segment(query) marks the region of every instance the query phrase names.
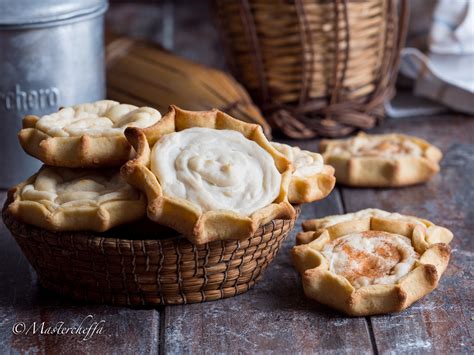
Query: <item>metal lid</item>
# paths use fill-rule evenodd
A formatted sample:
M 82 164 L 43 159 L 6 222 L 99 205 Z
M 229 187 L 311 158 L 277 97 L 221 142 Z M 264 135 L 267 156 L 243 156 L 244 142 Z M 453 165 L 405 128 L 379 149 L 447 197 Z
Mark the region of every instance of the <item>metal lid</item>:
M 92 14 L 104 12 L 107 8 L 108 4 L 108 0 L 13 0 L 0 0 L 0 27 L 8 27 L 39 26 L 51 24 L 53 22 L 61 21 Z

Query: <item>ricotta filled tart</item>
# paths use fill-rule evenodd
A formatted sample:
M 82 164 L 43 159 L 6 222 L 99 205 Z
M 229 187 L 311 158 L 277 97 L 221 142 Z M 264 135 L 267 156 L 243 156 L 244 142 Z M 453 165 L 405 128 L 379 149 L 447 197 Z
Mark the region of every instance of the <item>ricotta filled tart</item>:
M 15 188 L 13 194 L 13 201 L 8 208 L 14 216 L 27 223 L 52 230 L 63 231 L 86 230 L 103 231 L 120 224 L 140 219 L 145 215 L 146 203 L 142 193 L 126 183 L 117 170 L 81 170 L 50 167 L 44 166 L 37 174 Z
M 305 226 L 304 238 L 299 237 L 299 244 L 292 249 L 292 256 L 296 269 L 301 273 L 303 286 L 306 296 L 350 315 L 363 316 L 393 312 L 403 310 L 419 299 L 435 289 L 449 261 L 450 253 L 449 243 L 453 237 L 451 231 L 420 218 L 374 209 L 368 209 L 349 214 L 330 216 L 317 220 L 313 220 Z
M 191 202 L 199 208 L 201 212 L 220 210 L 226 210 L 247 216 L 260 209 L 272 203 L 280 193 L 281 176 L 271 155 L 256 143 L 246 138 L 239 132 L 231 130 L 218 130 L 200 127 L 195 127 L 163 136 L 153 147 L 151 161 L 151 170 L 157 176 L 165 196 L 183 199 Z
M 128 140 L 135 148 L 136 157 L 125 164 L 120 171 L 129 183 L 146 193 L 148 201 L 147 215 L 151 220 L 175 229 L 195 244 L 202 244 L 217 240 L 235 239 L 240 240 L 247 239 L 254 235 L 259 227 L 276 219 L 294 219 L 297 213 L 288 200 L 288 191 L 291 179 L 292 164 L 268 142 L 260 126 L 239 121 L 218 110 L 206 111 L 187 111 L 171 105 L 169 112 L 156 124 L 144 129 L 128 128 L 125 133 Z
M 117 166 L 128 160 L 130 153 L 130 147 L 124 135 L 126 127 L 147 127 L 154 124 L 161 119 L 161 114 L 153 108 L 122 104 L 109 100 L 102 100 L 92 103 L 81 104 L 61 109 L 57 112 L 40 117 L 30 115 L 23 118 L 23 127 L 19 135 L 20 142 L 25 151 L 31 155 L 41 160 L 48 165 L 66 167 L 84 167 Z
M 361 133 L 352 138 L 337 140 L 323 140 L 320 144 L 320 150 L 326 162 L 335 168 L 338 182 L 352 186 L 381 187 L 392 187 L 409 185 L 424 182 L 438 172 L 440 168 L 438 164 L 442 157 L 441 151 L 426 141 L 416 137 L 400 134 L 388 134 L 372 135 Z

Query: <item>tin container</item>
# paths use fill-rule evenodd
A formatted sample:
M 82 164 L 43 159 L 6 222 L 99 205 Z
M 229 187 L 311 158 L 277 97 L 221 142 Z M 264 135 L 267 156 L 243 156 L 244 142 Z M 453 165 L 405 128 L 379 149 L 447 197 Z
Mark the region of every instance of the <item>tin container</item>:
M 107 0 L 14 0 L 0 0 L 0 188 L 7 188 L 20 182 L 36 172 L 41 163 L 30 157 L 22 150 L 18 141 L 17 134 L 21 127 L 22 117 L 27 114 L 44 115 L 58 110 L 59 107 L 105 98 L 104 36 L 104 14 L 108 5 Z

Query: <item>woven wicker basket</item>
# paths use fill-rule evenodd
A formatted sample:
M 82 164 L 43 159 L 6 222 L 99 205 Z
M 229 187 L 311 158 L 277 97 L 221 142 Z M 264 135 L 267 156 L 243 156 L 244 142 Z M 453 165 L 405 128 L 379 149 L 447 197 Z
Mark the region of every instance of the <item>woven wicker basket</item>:
M 105 233 L 71 232 L 51 232 L 18 221 L 3 208 L 3 219 L 25 255 L 36 271 L 43 286 L 55 292 L 83 301 L 121 305 L 157 305 L 195 303 L 230 297 L 245 292 L 252 287 L 275 256 L 281 244 L 293 227 L 295 220 L 275 220 L 259 228 L 252 238 L 242 241 L 220 241 L 198 246 L 193 245 L 184 238 L 179 238 L 174 231 L 164 228 L 157 233 L 155 223 L 153 234 L 145 223 L 118 228 Z M 169 238 L 152 239 L 156 234 L 170 236 Z M 138 235 L 147 239 L 132 238 Z
M 236 77 L 243 83 L 271 121 L 287 135 L 294 138 L 311 138 L 319 135 L 333 137 L 345 135 L 357 129 L 372 128 L 384 114 L 383 102 L 391 97 L 398 67 L 399 52 L 404 42 L 408 17 L 406 0 L 400 0 L 400 13 L 397 0 L 214 0 L 218 19 L 223 37 L 229 63 Z

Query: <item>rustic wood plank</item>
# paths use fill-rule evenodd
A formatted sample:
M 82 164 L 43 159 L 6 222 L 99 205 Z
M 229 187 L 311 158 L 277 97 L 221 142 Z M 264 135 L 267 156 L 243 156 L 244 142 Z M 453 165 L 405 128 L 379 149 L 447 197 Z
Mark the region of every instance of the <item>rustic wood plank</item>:
M 131 352 L 157 354 L 159 347 L 159 331 L 160 319 L 158 310 L 143 310 L 95 305 L 86 305 L 58 297 L 39 287 L 36 275 L 2 221 L 0 221 L 0 278 L 1 282 L 0 293 L 0 353 L 49 353 L 53 354 L 66 353 L 82 354 L 89 353 L 127 353 Z M 94 321 L 99 322 L 104 321 L 102 334 L 96 334 L 87 340 L 83 340 L 86 335 L 48 335 L 32 334 L 33 330 L 28 334 L 14 335 L 12 329 L 15 323 L 22 322 L 29 326 L 36 322 L 38 329 L 45 321 L 45 329 L 49 325 L 53 326 L 64 321 L 64 327 L 78 326 L 85 319 L 83 326 L 88 328 Z M 0 204 L 3 205 L 6 196 L 5 192 L 0 192 Z
M 441 148 L 445 156 L 441 164 L 441 173 L 425 185 L 411 187 L 400 189 L 357 189 L 343 188 L 342 193 L 346 208 L 350 212 L 369 207 L 374 207 L 424 217 L 453 231 L 455 238 L 451 244 L 453 251 L 450 264 L 443 277 L 438 288 L 406 311 L 392 315 L 372 317 L 371 321 L 378 349 L 381 353 L 392 352 L 427 353 L 467 353 L 472 351 L 472 339 L 473 323 L 471 319 L 473 306 L 473 253 L 474 241 L 472 234 L 474 223 L 474 212 L 472 204 L 474 200 L 474 143 L 473 139 L 474 125 L 472 118 L 443 116 L 438 117 L 397 120 L 391 120 L 375 132 L 388 132 L 397 131 L 418 136 L 426 139 Z

